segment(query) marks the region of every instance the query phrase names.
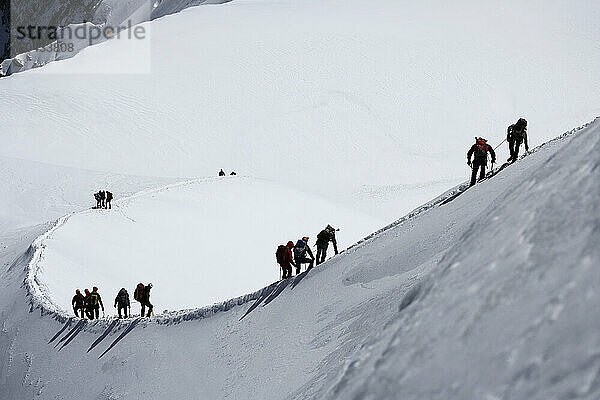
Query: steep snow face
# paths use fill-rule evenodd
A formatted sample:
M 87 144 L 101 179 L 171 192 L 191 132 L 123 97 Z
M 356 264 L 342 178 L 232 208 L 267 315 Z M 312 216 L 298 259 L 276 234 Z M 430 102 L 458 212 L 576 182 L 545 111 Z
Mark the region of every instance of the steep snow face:
M 214 307 L 197 313 L 124 321 L 78 322 L 32 312 L 20 300 L 2 301 L 0 346 L 9 361 L 1 376 L 0 395 L 23 399 L 41 395 L 48 398 L 187 398 L 192 394 L 198 398 L 325 399 L 526 399 L 539 400 L 577 398 L 596 400 L 600 395 L 599 379 L 600 317 L 596 309 L 600 299 L 598 231 L 600 188 L 597 173 L 600 168 L 600 124 L 598 120 L 582 132 L 549 143 L 488 180 L 468 190 L 443 206 L 439 198 L 306 274 L 263 289 L 255 303 Z M 16 291 L 23 279 L 18 268 L 26 259 L 17 260 L 3 278 L 8 290 L 0 292 L 0 301 Z M 86 380 L 86 392 L 81 392 L 81 380 Z M 442 199 L 455 195 L 451 190 Z
M 313 246 L 318 232 L 328 223 L 343 228 L 338 234 L 339 247 L 345 248 L 381 226 L 384 222 L 349 209 L 331 204 L 325 200 L 266 181 L 240 177 L 223 177 L 189 182 L 150 192 L 117 202 L 112 210 L 91 210 L 70 217 L 44 244 L 44 251 L 39 280 L 46 287 L 48 295 L 64 310 L 71 310 L 70 301 L 76 288 L 99 286 L 108 306 L 120 288 L 125 286 L 133 296 L 133 289 L 138 282 L 154 283 L 153 302 L 157 306 L 156 314 L 165 309 L 174 310 L 203 306 L 255 291 L 280 278 L 274 254 L 277 246 L 308 235 Z M 334 255 L 331 247 L 328 255 Z
M 450 187 L 466 176 L 465 154 L 475 135 L 486 136 L 494 146 L 503 140 L 507 126 L 522 114 L 530 121 L 530 138 L 534 145 L 595 116 L 599 83 L 596 70 L 600 62 L 597 2 L 549 3 L 458 1 L 449 5 L 442 2 L 368 1 L 276 1 L 239 0 L 222 5 L 191 8 L 149 23 L 152 29 L 152 73 L 131 76 L 76 74 L 83 71 L 110 71 L 138 56 L 135 43 L 109 42 L 88 48 L 77 57 L 0 81 L 0 101 L 3 105 L 0 155 L 73 167 L 147 176 L 211 176 L 219 167 L 233 168 L 244 174 L 286 182 L 308 192 L 319 193 L 375 215 L 394 219 L 420 204 L 415 195 L 432 198 L 439 190 L 438 181 Z M 356 201 L 367 189 L 376 194 L 406 184 L 407 191 L 389 191 L 392 206 L 382 213 L 377 202 Z M 506 148 L 500 148 L 500 157 L 507 158 Z

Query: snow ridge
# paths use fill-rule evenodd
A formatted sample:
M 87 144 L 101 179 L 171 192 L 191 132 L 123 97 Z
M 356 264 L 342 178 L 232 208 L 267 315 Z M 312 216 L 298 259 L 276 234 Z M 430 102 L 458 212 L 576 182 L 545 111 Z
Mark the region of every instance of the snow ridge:
M 465 181 L 432 200 L 417 208 L 401 218 L 382 228 L 371 234 L 348 248 L 343 252 L 347 252 L 350 250 L 356 251 L 361 246 L 374 237 L 418 216 L 419 215 L 435 207 L 443 205 L 448 200 L 467 190 L 470 186 L 470 181 Z M 600 115 L 591 121 L 585 124 L 564 133 L 553 139 L 543 143 L 529 151 L 522 154 L 519 158 L 520 160 L 529 155 L 535 153 L 545 146 L 562 140 L 586 128 L 595 122 L 600 119 Z M 486 177 L 489 177 L 494 173 L 491 171 L 487 173 Z
M 35 239 L 24 254 L 13 261 L 12 268 L 25 264 L 24 270 L 26 275 L 23 284 L 29 297 L 30 310 L 40 309 L 41 315 L 48 315 L 62 323 L 70 319 L 76 320 L 67 311 L 62 309 L 53 301 L 45 284 L 39 279 L 40 263 L 44 256 L 45 242 L 76 213 L 71 213 L 60 218 L 52 224 L 51 228 Z M 227 311 L 234 307 L 254 301 L 259 303 L 275 291 L 280 282 L 275 282 L 270 285 L 251 293 L 205 307 L 168 312 L 149 319 L 137 317 L 146 324 L 152 322 L 163 325 L 170 325 L 192 320 L 207 318 L 217 313 Z M 433 208 L 443 205 L 445 201 L 469 188 L 469 183 L 465 182 L 449 190 L 390 224 L 380 229 L 340 252 L 340 256 L 353 253 L 370 240 L 378 235 L 402 224 Z M 126 202 L 137 197 L 199 182 L 215 180 L 220 178 L 196 178 L 164 186 L 159 188 L 142 191 L 133 195 L 119 200 L 116 205 Z M 594 120 L 564 133 L 556 138 L 542 144 L 522 155 L 519 160 L 538 151 L 545 146 L 562 140 L 586 128 L 597 121 L 600 117 L 596 117 Z M 111 318 L 97 320 L 86 325 L 84 330 L 104 329 L 110 324 L 116 321 Z M 117 329 L 129 324 L 130 320 L 117 320 L 120 325 Z M 313 273 L 317 272 L 319 268 L 314 267 Z M 303 274 L 298 277 L 302 278 L 307 274 Z M 292 287 L 299 282 L 294 281 Z M 78 213 L 89 211 L 85 210 Z M 240 177 L 246 179 L 249 177 Z

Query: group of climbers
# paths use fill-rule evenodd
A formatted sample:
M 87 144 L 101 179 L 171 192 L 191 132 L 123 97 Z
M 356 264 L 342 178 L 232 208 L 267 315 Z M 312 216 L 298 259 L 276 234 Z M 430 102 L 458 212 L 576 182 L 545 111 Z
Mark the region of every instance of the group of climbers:
M 103 303 L 97 287 L 94 286 L 91 293 L 87 288 L 84 290 L 85 296 L 77 289 L 73 298 L 72 299 L 72 305 L 75 315 L 82 318 L 86 317 L 91 320 L 100 318 L 99 317 L 100 306 L 102 309 L 103 317 L 105 312 Z
M 488 153 L 490 153 L 492 165 L 496 162 L 496 155 L 494 149 L 488 144 L 486 139 L 479 137 L 475 137 L 476 142 L 472 146 L 467 153 L 467 165 L 472 168 L 470 186 L 476 185 L 478 171 L 480 181 L 486 177 L 486 172 Z M 527 122 L 524 118 L 520 118 L 515 124 L 510 125 L 507 129 L 507 135 L 506 140 L 509 146 L 510 156 L 507 161 L 509 163 L 516 161 L 518 157 L 521 144 L 525 144 L 525 151 L 529 151 L 527 135 Z M 473 161 L 470 160 L 473 155 Z
M 276 259 L 282 271 L 282 279 L 286 279 L 292 276 L 292 266 L 296 267 L 296 275 L 301 274 L 302 264 L 308 264 L 307 271 L 313 268 L 314 264 L 318 265 L 325 261 L 328 247 L 331 241 L 334 247 L 334 251 L 337 256 L 338 252 L 337 243 L 335 235 L 336 229 L 328 224 L 317 236 L 316 244 L 317 250 L 316 259 L 309 244 L 309 237 L 305 236 L 298 240 L 295 245 L 293 241 L 288 241 L 287 245 L 279 245 L 276 252 Z
M 103 303 L 97 287 L 95 285 L 91 293 L 88 288 L 84 290 L 85 296 L 77 289 L 72 300 L 72 305 L 75 316 L 82 318 L 87 318 L 91 320 L 95 319 L 99 319 L 99 312 L 101 307 L 103 316 L 105 316 L 105 311 Z M 145 316 L 145 308 L 148 307 L 147 317 L 151 317 L 153 310 L 153 306 L 150 302 L 150 291 L 153 284 L 144 285 L 140 282 L 136 288 L 134 294 L 134 299 L 141 303 L 141 316 Z M 118 311 L 118 319 L 131 317 L 131 306 L 129 294 L 125 288 L 121 288 L 118 293 L 115 299 L 114 306 Z
M 96 193 L 94 193 L 94 198 L 96 201 L 96 205 L 94 208 L 98 209 L 102 208 L 107 209 L 111 209 L 111 203 L 113 198 L 113 194 L 109 191 L 105 190 L 100 190 Z

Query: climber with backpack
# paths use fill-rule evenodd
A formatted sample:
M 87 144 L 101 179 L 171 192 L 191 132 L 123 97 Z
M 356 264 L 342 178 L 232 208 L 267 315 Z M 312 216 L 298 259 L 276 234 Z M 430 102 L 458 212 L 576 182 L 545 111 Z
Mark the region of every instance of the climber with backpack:
M 467 163 L 472 169 L 471 179 L 470 186 L 475 185 L 477 177 L 478 170 L 480 170 L 480 180 L 485 178 L 485 171 L 487 164 L 487 153 L 489 152 L 491 156 L 492 160 L 492 164 L 494 164 L 496 160 L 496 156 L 494 151 L 492 147 L 488 145 L 486 139 L 476 137 L 476 142 L 470 149 L 467 154 Z M 473 163 L 471 162 L 471 158 L 474 153 Z
M 287 245 L 279 245 L 276 252 L 276 258 L 277 262 L 280 266 L 283 272 L 282 275 L 282 279 L 288 278 L 292 276 L 292 266 L 296 266 L 293 260 L 292 251 L 294 247 L 294 243 L 292 241 L 288 241 Z
M 105 209 L 111 209 L 112 205 L 111 204 L 113 197 L 113 193 L 109 191 L 106 191 L 106 198 Z
M 85 294 L 84 299 L 84 308 L 85 314 L 88 319 L 93 319 L 93 314 L 91 317 L 90 308 L 91 310 L 90 303 L 90 292 L 88 288 L 84 289 Z
M 327 225 L 317 236 L 316 247 L 317 245 L 316 262 L 316 266 L 325 261 L 326 256 L 329 242 L 333 242 L 334 252 L 337 256 L 338 251 L 336 239 L 335 234 L 336 230 L 331 225 Z
M 122 310 L 124 315 L 124 319 L 131 315 L 130 301 L 129 294 L 125 288 L 121 288 L 117 295 L 115 299 L 114 306 L 118 311 L 118 318 L 121 319 L 122 317 Z
M 85 304 L 85 299 L 83 295 L 81 293 L 79 289 L 76 289 L 75 295 L 72 299 L 72 304 L 73 310 L 76 316 L 79 317 L 84 318 Z
M 103 316 L 105 311 L 100 294 L 98 292 L 98 288 L 94 286 L 92 292 L 87 291 L 87 310 L 88 318 L 92 320 L 95 318 L 99 320 L 99 311 L 101 306 L 102 310 Z
M 104 190 L 100 190 L 102 191 L 99 191 L 100 199 L 101 201 L 100 208 L 104 208 L 106 207 L 105 202 L 106 196 L 106 192 Z
M 517 160 L 519 154 L 519 150 L 522 143 L 526 144 L 525 145 L 525 151 L 529 151 L 528 141 L 527 136 L 527 122 L 524 118 L 520 118 L 515 124 L 510 125 L 507 129 L 507 141 L 509 145 L 510 156 L 507 161 L 509 162 L 513 162 Z
M 311 270 L 314 264 L 315 258 L 308 244 L 309 237 L 304 237 L 298 241 L 294 247 L 294 254 L 296 271 L 296 275 L 300 274 L 302 264 L 309 264 L 307 270 Z
M 101 201 L 100 192 L 96 192 L 98 193 L 94 193 L 94 197 L 96 201 L 96 205 L 95 208 L 98 209 L 101 207 Z
M 146 307 L 148 307 L 147 317 L 150 317 L 153 311 L 153 306 L 150 302 L 150 291 L 153 286 L 151 282 L 145 286 L 141 283 L 139 283 L 136 288 L 134 295 L 134 299 L 139 302 L 140 302 L 141 306 L 141 312 L 140 317 L 144 317 Z

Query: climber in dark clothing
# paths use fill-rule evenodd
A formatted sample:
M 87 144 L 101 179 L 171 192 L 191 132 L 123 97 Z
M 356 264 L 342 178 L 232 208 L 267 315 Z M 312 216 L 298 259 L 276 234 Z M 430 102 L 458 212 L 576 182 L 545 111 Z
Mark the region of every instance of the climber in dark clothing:
M 294 247 L 294 243 L 289 240 L 286 246 L 282 245 L 279 246 L 276 253 L 276 258 L 278 263 L 281 267 L 283 272 L 282 275 L 282 279 L 288 278 L 292 276 L 292 266 L 296 266 L 293 260 L 292 250 Z
M 329 243 L 330 242 L 334 243 L 333 244 L 335 255 L 339 254 L 338 253 L 337 242 L 336 243 L 335 230 L 331 225 L 327 225 L 327 227 L 320 232 L 317 236 L 316 246 L 317 244 L 316 266 L 325 261 L 326 256 Z
M 102 190 L 100 191 L 99 192 L 101 202 L 100 206 L 101 208 L 105 208 L 105 206 L 106 192 Z
M 90 307 L 89 303 L 90 299 L 90 293 L 89 289 L 86 288 L 84 291 L 85 292 L 84 301 L 84 306 L 85 314 L 88 319 L 93 319 L 93 315 L 91 318 L 90 315 Z
M 487 153 L 490 152 L 492 159 L 492 164 L 495 163 L 496 157 L 495 153 L 492 147 L 487 144 L 485 139 L 481 138 L 476 138 L 476 142 L 470 149 L 467 154 L 467 164 L 472 167 L 472 172 L 470 185 L 472 186 L 475 185 L 477 177 L 477 173 L 479 169 L 481 170 L 480 175 L 480 179 L 485 179 L 485 171 L 487 164 Z M 474 153 L 474 159 L 471 163 L 471 158 Z
M 92 292 L 86 296 L 87 300 L 87 312 L 89 319 L 93 320 L 94 318 L 99 319 L 99 311 L 101 306 L 104 315 L 104 308 L 100 294 L 98 292 L 98 288 L 94 286 Z
M 96 201 L 96 206 L 95 208 L 99 209 L 101 206 L 101 200 L 100 193 L 98 192 L 93 194 Z
M 153 286 L 151 282 L 145 286 L 140 283 L 137 287 L 134 293 L 134 298 L 141 303 L 141 317 L 144 317 L 146 307 L 148 307 L 147 317 L 151 316 L 153 310 L 153 306 L 150 302 L 150 291 Z
M 310 270 L 313 266 L 315 258 L 308 244 L 309 238 L 304 236 L 302 239 L 298 240 L 294 248 L 294 255 L 296 267 L 296 272 L 297 276 L 300 273 L 302 264 L 305 263 L 309 264 L 306 270 Z
M 522 143 L 526 144 L 525 145 L 525 151 L 529 151 L 528 141 L 527 136 L 527 122 L 524 118 L 520 118 L 515 124 L 511 125 L 507 128 L 507 141 L 509 145 L 510 155 L 508 162 L 513 162 L 517 160 L 519 154 L 519 150 Z
M 78 317 L 85 318 L 84 311 L 85 313 L 85 298 L 81 293 L 79 289 L 77 289 L 75 295 L 72 300 L 72 304 L 73 310 L 76 316 Z
M 128 292 L 125 288 L 121 288 L 116 297 L 114 303 L 114 307 L 118 309 L 118 318 L 121 319 L 122 317 L 122 310 L 125 317 L 126 318 L 131 315 L 130 308 L 130 300 Z
M 111 203 L 113 198 L 113 194 L 109 191 L 106 191 L 106 199 L 105 208 L 110 209 L 111 209 Z

